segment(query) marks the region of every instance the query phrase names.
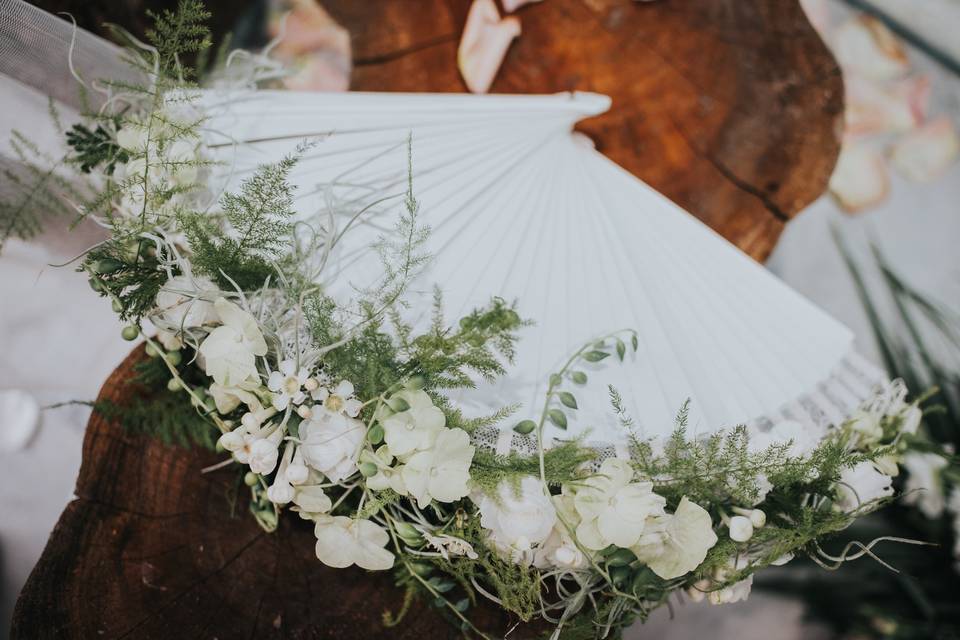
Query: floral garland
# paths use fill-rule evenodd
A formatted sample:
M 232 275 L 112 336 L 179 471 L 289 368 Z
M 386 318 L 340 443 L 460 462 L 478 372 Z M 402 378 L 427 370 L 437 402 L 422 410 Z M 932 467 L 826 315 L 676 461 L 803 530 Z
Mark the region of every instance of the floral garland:
M 746 599 L 755 571 L 806 554 L 828 567 L 871 552 L 868 546 L 830 556 L 819 542 L 891 499 L 904 434 L 915 433 L 922 413 L 897 383 L 821 440 L 814 440 L 795 423 L 781 423 L 768 433 L 751 435 L 743 426 L 702 439 L 687 437 L 685 407 L 680 410 L 672 437 L 657 442 L 635 436 L 617 390 L 610 388 L 612 408 L 631 437 L 630 459 L 604 458 L 578 440 L 545 442 L 545 424 L 565 428 L 568 413 L 578 410 L 575 388 L 588 382 L 583 363 L 616 362 L 638 346 L 632 330 L 616 332 L 584 345 L 550 379 L 541 414 L 512 428 L 537 439 L 537 454 L 500 456 L 474 443 L 473 431 L 505 422 L 513 407 L 485 417 L 466 417 L 443 392 L 502 374 L 523 321 L 511 304 L 499 299 L 448 326 L 438 295 L 433 326 L 419 335 L 402 319 L 405 287 L 427 261 L 412 177 L 393 232 L 378 244 L 385 277 L 348 306 L 332 300 L 316 282 L 338 232 L 323 220 L 298 217 L 294 234 L 293 188 L 286 179 L 299 155 L 259 169 L 237 192 L 213 197 L 205 186 L 212 167 L 203 146 L 203 115 L 192 108 L 190 74 L 180 58 L 207 46 L 204 8 L 194 0 L 183 0 L 178 14 L 161 14 L 148 44 L 134 43 L 133 60 L 147 80 L 143 86 L 104 82 L 105 104 L 67 132 L 63 167 L 74 170 L 86 186 L 76 212 L 109 228 L 111 237 L 85 254 L 81 268 L 127 324 L 122 333 L 129 341 L 145 336 L 151 376 L 164 382 L 152 401 L 183 408 L 174 418 L 193 443 L 213 442 L 226 458 L 216 468 L 239 469 L 250 494 L 250 511 L 264 530 L 273 531 L 285 510 L 313 523 L 318 561 L 330 566 L 394 572 L 411 597 L 424 596 L 469 633 L 488 637 L 471 623 L 470 610 L 485 599 L 526 621 L 541 618 L 553 624 L 552 637 L 610 637 L 679 593 L 718 604 Z M 277 68 L 256 55 L 232 53 L 216 77 L 272 78 Z M 384 617 L 388 625 L 400 624 L 404 611 Z

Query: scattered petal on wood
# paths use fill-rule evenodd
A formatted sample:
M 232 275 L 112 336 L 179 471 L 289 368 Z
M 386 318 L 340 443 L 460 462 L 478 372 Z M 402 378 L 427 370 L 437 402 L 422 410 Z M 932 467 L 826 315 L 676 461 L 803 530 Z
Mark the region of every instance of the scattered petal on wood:
M 502 4 L 505 12 L 508 13 L 512 13 L 524 5 L 536 2 L 540 2 L 543 0 L 502 0 Z
M 474 0 L 469 12 L 459 46 L 457 59 L 460 72 L 469 90 L 474 93 L 486 93 L 494 79 L 510 44 L 521 32 L 519 19 L 513 16 L 501 19 L 493 0 Z
M 20 450 L 27 446 L 37 429 L 39 422 L 39 407 L 35 398 L 30 394 L 21 390 L 12 389 L 0 391 L 0 438 L 0 453 L 8 453 Z
M 810 22 L 822 38 L 826 37 L 830 26 L 830 8 L 827 0 L 800 0 L 800 4 Z
M 331 17 L 316 0 L 292 0 L 281 7 L 289 10 L 285 23 L 280 12 L 270 23 L 269 29 L 271 37 L 278 37 L 282 34 L 282 38 L 273 51 L 274 56 L 290 64 L 295 70 L 294 74 L 284 79 L 284 86 L 294 90 L 344 91 L 349 88 L 352 59 L 349 33 L 337 23 Z
M 901 77 L 908 71 L 909 63 L 905 48 L 897 38 L 882 22 L 870 16 L 860 15 L 841 26 L 832 37 L 833 51 L 841 67 L 847 72 L 853 72 L 877 80 L 886 80 Z
M 905 177 L 916 182 L 930 182 L 943 174 L 956 158 L 960 144 L 954 124 L 949 118 L 943 116 L 930 121 L 923 126 L 900 137 L 891 149 L 891 159 L 894 166 Z
M 915 76 L 884 85 L 851 73 L 845 76 L 846 98 L 847 102 L 845 115 L 848 134 L 859 135 L 908 131 L 919 125 L 925 119 L 930 93 L 930 82 L 926 76 Z
M 877 204 L 885 198 L 889 189 L 889 182 L 885 162 L 881 154 L 869 146 L 861 142 L 845 140 L 829 184 L 829 190 L 843 209 L 849 212 L 856 212 Z

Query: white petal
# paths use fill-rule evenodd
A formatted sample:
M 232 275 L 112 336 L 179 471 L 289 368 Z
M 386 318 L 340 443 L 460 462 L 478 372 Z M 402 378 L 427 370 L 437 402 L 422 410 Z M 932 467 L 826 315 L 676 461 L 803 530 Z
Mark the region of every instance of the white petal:
M 878 80 L 887 80 L 901 76 L 908 71 L 909 65 L 906 50 L 894 34 L 878 19 L 865 15 L 859 15 L 838 28 L 832 39 L 833 51 L 839 63 L 846 73 L 853 72 Z
M 345 402 L 344 410 L 346 414 L 351 417 L 356 417 L 360 412 L 362 408 L 363 404 L 360 400 L 354 399 L 350 399 Z
M 486 93 L 493 81 L 510 44 L 520 33 L 520 21 L 515 17 L 508 17 L 501 20 L 493 0 L 474 0 L 470 9 L 458 49 L 457 61 L 459 69 L 469 90 L 474 93 Z
M 843 146 L 835 168 L 829 182 L 829 188 L 831 193 L 846 211 L 855 212 L 877 204 L 886 197 L 889 187 L 886 166 L 882 156 L 876 151 L 864 143 L 846 141 Z
M 274 371 L 270 373 L 267 384 L 268 389 L 272 391 L 279 391 L 282 385 L 284 377 L 282 373 L 278 371 Z
M 342 398 L 347 398 L 354 394 L 354 385 L 350 382 L 346 380 L 342 380 L 337 386 L 334 393 Z
M 287 377 L 292 376 L 296 368 L 296 365 L 294 361 L 290 359 L 287 359 L 279 363 L 279 371 L 284 375 L 282 376 Z
M 959 149 L 957 133 L 951 120 L 944 115 L 929 122 L 923 126 L 900 137 L 892 148 L 892 161 L 897 170 L 908 179 L 919 182 L 931 182 L 943 174 L 956 158 Z
M 328 566 L 335 568 L 345 568 L 354 564 L 358 546 L 355 539 L 347 529 L 350 519 L 343 516 L 332 517 L 328 516 L 317 520 L 315 528 L 315 535 L 317 539 L 315 550 L 318 559 Z
M 636 544 L 644 531 L 644 521 L 629 521 L 622 519 L 614 509 L 608 508 L 602 512 L 597 521 L 597 528 L 604 540 L 609 544 L 613 544 L 619 547 L 627 548 Z
M 0 453 L 7 453 L 17 451 L 27 446 L 36 431 L 39 424 L 39 406 L 35 398 L 30 394 L 21 390 L 12 389 L 0 391 Z

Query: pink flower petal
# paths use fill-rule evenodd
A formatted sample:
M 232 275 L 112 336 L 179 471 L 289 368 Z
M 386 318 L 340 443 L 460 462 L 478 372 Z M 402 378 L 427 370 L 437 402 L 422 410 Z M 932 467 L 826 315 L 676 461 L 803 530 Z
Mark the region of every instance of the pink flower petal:
M 900 137 L 891 149 L 891 159 L 893 166 L 905 177 L 916 182 L 930 182 L 943 174 L 956 158 L 960 145 L 955 127 L 949 118 L 942 116 Z
M 502 0 L 502 4 L 503 8 L 506 13 L 512 13 L 521 7 L 525 5 L 531 3 L 540 2 L 543 0 Z
M 269 24 L 269 34 L 274 38 L 282 35 L 281 40 L 273 50 L 272 55 L 288 64 L 296 70 L 294 74 L 284 79 L 284 85 L 291 90 L 344 91 L 348 89 L 352 64 L 352 58 L 349 33 L 337 23 L 331 17 L 316 0 L 292 0 L 285 24 L 282 20 L 282 14 L 278 14 Z
M 510 44 L 520 33 L 520 21 L 514 16 L 501 19 L 493 0 L 474 0 L 468 14 L 458 50 L 458 67 L 470 92 L 477 93 L 486 93 L 493 81 Z
M 845 141 L 829 184 L 829 190 L 843 209 L 849 212 L 856 212 L 877 204 L 886 197 L 889 187 L 887 171 L 882 155 L 871 147 L 859 142 Z
M 914 76 L 885 86 L 850 72 L 845 78 L 847 107 L 845 115 L 847 127 L 847 133 L 856 135 L 907 131 L 917 126 L 924 120 L 930 93 L 930 80 L 925 76 Z
M 907 72 L 909 65 L 905 48 L 897 38 L 882 22 L 870 16 L 860 15 L 841 26 L 832 37 L 833 52 L 844 71 L 848 73 L 853 72 L 872 79 L 883 80 L 901 77 Z

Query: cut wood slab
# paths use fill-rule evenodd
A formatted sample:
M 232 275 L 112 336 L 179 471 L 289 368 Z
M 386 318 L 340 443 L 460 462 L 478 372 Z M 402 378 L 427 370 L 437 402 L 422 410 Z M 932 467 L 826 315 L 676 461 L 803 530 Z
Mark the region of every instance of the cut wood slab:
M 843 89 L 838 68 L 795 2 L 772 0 L 661 0 L 647 4 L 624 0 L 546 0 L 520 10 L 524 34 L 512 46 L 491 91 L 545 93 L 576 89 L 611 94 L 613 110 L 581 126 L 603 152 L 707 223 L 757 259 L 767 256 L 787 220 L 823 191 L 838 153 Z M 415 607 L 402 627 L 385 630 L 380 621 L 384 610 L 398 611 L 402 598 L 388 574 L 326 569 L 314 556 L 312 530 L 294 516 L 284 518 L 278 531 L 267 535 L 251 520 L 242 496 L 231 513 L 232 474 L 199 472 L 220 458 L 133 436 L 95 414 L 88 425 L 75 498 L 66 508 L 17 603 L 12 638 L 425 638 L 457 637 L 458 631 L 425 605 Z M 329 0 L 323 5 L 353 35 L 354 90 L 463 91 L 456 67 L 456 48 L 469 1 L 371 0 Z M 105 384 L 101 397 L 119 401 L 136 391 L 127 385 L 140 351 L 132 353 Z M 116 2 L 51 0 L 38 3 L 68 10 L 75 4 L 84 16 L 109 16 Z M 486 608 L 480 614 L 482 627 L 501 633 L 515 621 Z M 220 17 L 236 15 L 222 1 L 209 3 Z M 139 11 L 143 0 L 130 0 Z
M 612 110 L 577 127 L 593 139 L 599 150 L 686 209 L 759 261 L 767 258 L 786 222 L 824 191 L 838 154 L 843 110 L 842 81 L 839 68 L 806 19 L 798 3 L 791 0 L 549 0 L 524 6 L 519 12 L 523 33 L 511 46 L 490 93 L 550 93 L 571 90 L 592 91 L 612 96 Z M 352 90 L 465 92 L 456 64 L 456 50 L 470 1 L 324 0 L 328 12 L 351 33 L 354 65 Z
M 327 568 L 315 557 L 312 526 L 291 513 L 282 519 L 278 530 L 268 535 L 248 513 L 245 486 L 232 509 L 237 474 L 227 471 L 202 473 L 202 469 L 224 458 L 208 452 L 169 446 L 148 437 L 127 435 L 122 427 L 94 413 L 87 427 L 75 497 L 62 514 L 17 603 L 11 637 L 17 640 L 116 638 L 184 639 L 281 638 L 349 639 L 358 638 L 427 640 L 461 637 L 458 629 L 425 603 L 415 605 L 398 628 L 384 628 L 382 613 L 400 611 L 404 594 L 394 586 L 392 573 Z M 100 399 L 121 405 L 141 390 L 130 385 L 136 363 L 146 357 L 139 347 L 112 374 L 101 391 Z M 479 624 L 502 634 L 516 622 L 491 606 L 473 610 Z

